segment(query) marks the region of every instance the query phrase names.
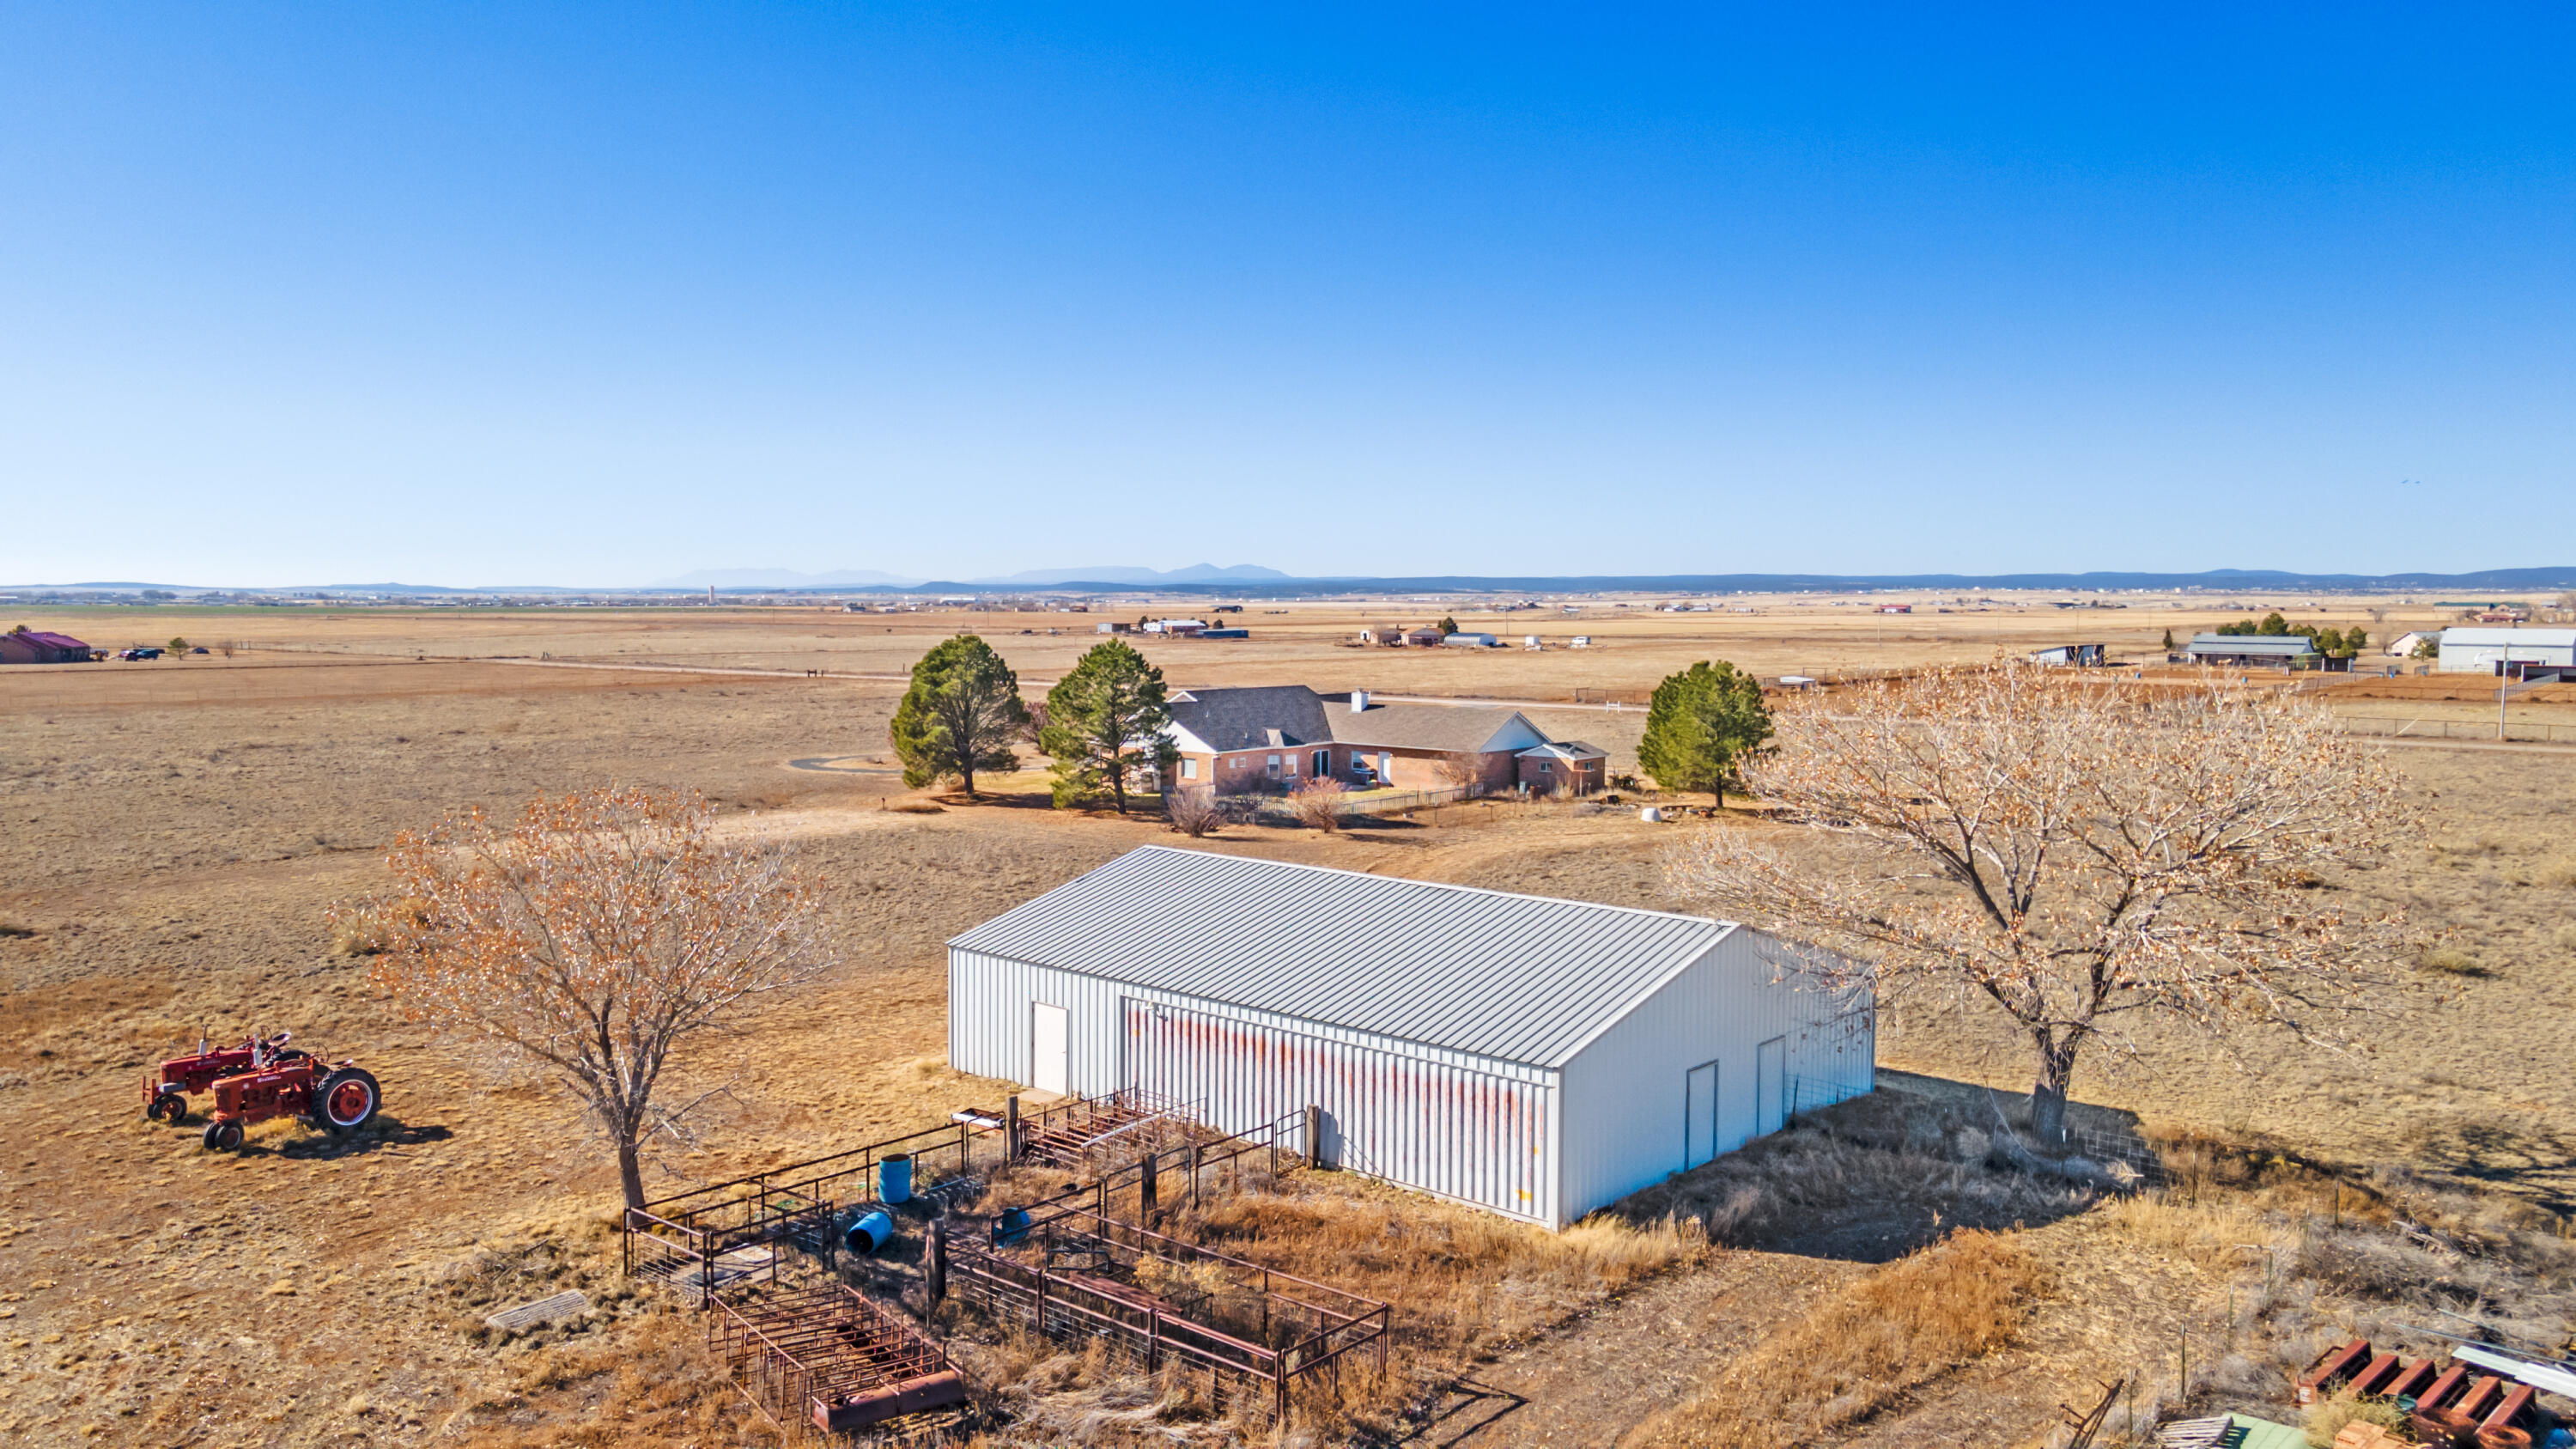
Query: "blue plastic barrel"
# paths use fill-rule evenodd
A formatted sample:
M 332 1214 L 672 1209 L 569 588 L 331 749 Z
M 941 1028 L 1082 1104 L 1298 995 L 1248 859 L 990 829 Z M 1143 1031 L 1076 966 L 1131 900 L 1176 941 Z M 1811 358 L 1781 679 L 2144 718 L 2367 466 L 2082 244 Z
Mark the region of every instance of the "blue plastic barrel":
M 883 1248 L 893 1239 L 895 1228 L 891 1216 L 882 1210 L 873 1210 L 853 1221 L 845 1233 L 845 1242 L 850 1251 L 864 1255 L 872 1255 Z
M 892 1153 L 879 1160 L 879 1201 L 891 1205 L 903 1204 L 911 1199 L 912 1160 L 908 1154 Z
M 995 1223 L 994 1237 L 996 1244 L 1004 1246 L 1015 1245 L 1027 1237 L 1031 1227 L 1031 1216 L 1025 1208 L 1011 1208 L 1002 1213 Z

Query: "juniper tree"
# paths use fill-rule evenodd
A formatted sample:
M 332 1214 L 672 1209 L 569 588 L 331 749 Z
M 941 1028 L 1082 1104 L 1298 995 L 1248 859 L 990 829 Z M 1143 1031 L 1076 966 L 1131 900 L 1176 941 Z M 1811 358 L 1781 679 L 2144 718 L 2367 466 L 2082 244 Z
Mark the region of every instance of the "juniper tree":
M 913 667 L 911 683 L 890 724 L 891 741 L 904 766 L 905 784 L 916 789 L 946 778 L 958 778 L 968 796 L 974 796 L 976 771 L 1009 771 L 1019 764 L 1011 746 L 1027 728 L 1030 714 L 1020 697 L 1017 678 L 1005 661 L 978 636 L 962 633 L 933 648 Z

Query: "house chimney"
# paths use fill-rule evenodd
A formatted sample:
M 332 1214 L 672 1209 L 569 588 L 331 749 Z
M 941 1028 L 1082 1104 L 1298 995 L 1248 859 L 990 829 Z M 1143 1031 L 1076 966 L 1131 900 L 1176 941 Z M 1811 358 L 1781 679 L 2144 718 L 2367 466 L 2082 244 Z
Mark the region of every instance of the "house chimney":
M 1369 696 L 1365 690 L 1353 690 L 1351 694 L 1351 709 L 1353 713 L 1365 712 L 1369 705 Z

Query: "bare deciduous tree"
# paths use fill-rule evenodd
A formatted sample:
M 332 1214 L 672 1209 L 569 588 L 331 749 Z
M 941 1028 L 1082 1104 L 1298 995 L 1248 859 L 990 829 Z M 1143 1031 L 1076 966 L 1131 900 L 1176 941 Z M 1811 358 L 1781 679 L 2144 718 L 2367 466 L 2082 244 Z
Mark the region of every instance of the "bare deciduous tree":
M 1484 764 L 1482 755 L 1472 752 L 1454 752 L 1441 755 L 1434 763 L 1435 771 L 1448 787 L 1461 791 L 1463 796 L 1473 797 L 1484 785 Z
M 1316 777 L 1303 782 L 1290 795 L 1290 809 L 1300 822 L 1310 827 L 1329 833 L 1339 830 L 1348 792 L 1339 781 L 1326 777 Z
M 1192 838 L 1203 838 L 1226 822 L 1225 811 L 1212 790 L 1204 787 L 1176 787 L 1164 793 L 1163 803 L 1167 819 L 1175 830 Z
M 1752 765 L 1749 782 L 1795 822 L 1845 838 L 1868 865 L 1826 875 L 1802 869 L 1740 829 L 1716 828 L 1672 849 L 1666 867 L 1676 889 L 1736 918 L 1849 959 L 1827 971 L 1872 977 L 1885 1000 L 1927 987 L 1987 998 L 2009 1016 L 2037 1054 L 2033 1126 L 2046 1141 L 2062 1140 L 2065 1100 L 2079 1053 L 2092 1040 L 2135 1053 L 2127 1020 L 2161 1014 L 2215 1033 L 2238 1023 L 2271 1023 L 2311 1040 L 2330 1040 L 2339 1013 L 2358 1005 L 2401 929 L 2398 915 L 2324 886 L 2334 874 L 2369 862 L 2413 820 L 2379 751 L 2335 730 L 2323 708 L 2277 692 L 2210 688 L 2175 697 L 2135 696 L 2016 663 L 1989 670 L 1948 670 L 1794 708 L 1775 754 Z
M 399 834 L 388 860 L 398 881 L 390 902 L 335 909 L 335 920 L 365 911 L 397 928 L 370 975 L 414 1019 L 465 1029 L 556 1072 L 584 1099 L 615 1148 L 626 1205 L 644 1204 L 638 1144 L 678 1115 L 653 1106 L 653 1092 L 683 1039 L 737 1020 L 757 997 L 805 982 L 824 964 L 814 945 L 813 904 L 776 848 L 726 847 L 710 838 L 711 812 L 699 798 L 624 787 L 604 788 L 531 802 L 514 828 L 500 830 L 479 809 L 425 834 Z

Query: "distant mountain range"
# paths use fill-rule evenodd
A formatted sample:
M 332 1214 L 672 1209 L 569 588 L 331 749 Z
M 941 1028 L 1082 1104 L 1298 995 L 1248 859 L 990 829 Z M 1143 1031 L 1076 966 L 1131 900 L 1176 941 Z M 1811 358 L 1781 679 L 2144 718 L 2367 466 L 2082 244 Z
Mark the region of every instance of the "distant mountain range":
M 1204 563 L 1166 572 L 1134 566 L 1095 566 L 1034 570 L 1003 576 L 983 577 L 962 581 L 964 587 L 1048 587 L 1077 582 L 1129 585 L 1152 585 L 1290 580 L 1289 574 L 1255 565 L 1218 566 Z M 901 589 L 920 587 L 931 581 L 872 570 L 845 570 L 807 574 L 773 568 L 702 570 L 655 582 L 655 588 L 804 590 L 878 586 Z
M 1686 594 L 1885 590 L 2171 590 L 2276 592 L 2296 590 L 2454 592 L 2467 596 L 2576 590 L 2576 565 L 2488 570 L 2464 573 L 2316 574 L 2269 570 L 1899 575 L 1765 574 L 1299 577 L 1261 566 L 1200 564 L 1167 572 L 1125 565 L 1033 570 L 1007 576 L 961 580 L 919 580 L 866 569 L 805 574 L 783 569 L 701 570 L 639 588 L 587 589 L 558 585 L 460 587 L 390 583 L 247 588 L 254 593 L 418 596 L 563 594 L 626 595 L 676 591 L 754 593 L 988 593 L 1041 590 L 1072 593 L 1158 592 L 1279 597 L 1345 594 L 1620 592 Z M 121 582 L 0 586 L 0 592 L 57 590 L 128 594 L 152 588 L 183 595 L 223 591 L 202 586 Z

